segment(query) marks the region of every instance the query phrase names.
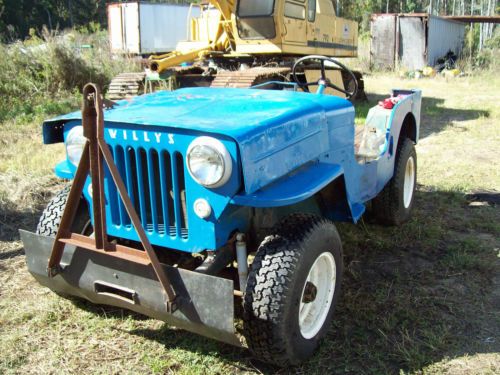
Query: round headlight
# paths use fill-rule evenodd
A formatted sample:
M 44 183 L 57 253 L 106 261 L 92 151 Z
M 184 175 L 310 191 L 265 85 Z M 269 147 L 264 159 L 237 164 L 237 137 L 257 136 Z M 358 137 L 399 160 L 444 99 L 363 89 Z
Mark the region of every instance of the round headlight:
M 214 138 L 205 136 L 195 139 L 188 148 L 186 159 L 189 173 L 196 182 L 206 187 L 215 188 L 224 185 L 228 180 L 232 171 L 232 163 L 230 155 L 225 146 L 218 140 Z
M 82 155 L 84 146 L 86 142 L 86 139 L 83 134 L 83 126 L 74 126 L 68 133 L 66 139 L 66 150 L 68 159 L 73 165 L 78 166 Z

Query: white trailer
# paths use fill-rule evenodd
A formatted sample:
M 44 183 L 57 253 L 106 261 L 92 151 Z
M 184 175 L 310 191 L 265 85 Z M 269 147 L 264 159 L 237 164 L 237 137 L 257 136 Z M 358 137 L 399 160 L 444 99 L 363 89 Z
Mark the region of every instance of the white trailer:
M 110 3 L 107 7 L 108 27 L 110 43 L 112 52 L 143 55 L 162 53 L 173 51 L 180 40 L 186 40 L 190 18 L 199 16 L 199 7 L 195 6 L 151 3 L 146 3 L 139 1 L 132 2 Z

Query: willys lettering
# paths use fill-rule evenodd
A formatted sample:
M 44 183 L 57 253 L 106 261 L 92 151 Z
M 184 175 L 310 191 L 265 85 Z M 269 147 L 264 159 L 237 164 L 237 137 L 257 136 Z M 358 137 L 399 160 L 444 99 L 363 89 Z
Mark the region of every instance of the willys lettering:
M 161 143 L 164 133 L 154 132 L 137 131 L 133 130 L 133 131 L 113 129 L 107 129 L 109 135 L 112 139 L 116 139 L 119 135 L 123 140 L 142 141 L 147 143 L 152 142 Z M 174 134 L 166 134 L 168 138 L 168 144 L 175 144 L 174 138 Z

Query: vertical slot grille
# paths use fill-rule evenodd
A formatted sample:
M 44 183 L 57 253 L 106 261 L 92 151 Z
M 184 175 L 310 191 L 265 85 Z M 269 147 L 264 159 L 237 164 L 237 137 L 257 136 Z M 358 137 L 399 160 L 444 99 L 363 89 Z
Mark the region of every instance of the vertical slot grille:
M 126 169 L 125 162 L 125 154 L 124 149 L 120 146 L 115 147 L 114 157 L 115 163 L 120 174 L 128 190 L 128 185 Z M 124 205 L 120 197 L 118 195 L 116 205 L 118 206 L 119 216 L 119 221 L 112 223 L 118 224 L 122 224 L 126 226 L 131 224 L 130 219 L 127 213 Z M 130 198 L 132 198 L 129 193 Z
M 160 171 L 161 180 L 164 184 L 162 186 L 162 196 L 164 204 L 164 214 L 167 219 L 167 222 L 169 225 L 165 230 L 166 233 L 171 236 L 175 236 L 175 230 L 173 234 L 170 230 L 170 227 L 175 227 L 174 205 L 173 196 L 172 178 L 172 174 L 166 172 L 171 170 L 171 158 L 168 152 L 164 151 L 162 154 L 162 167 Z
M 116 187 L 112 179 L 112 177 L 108 167 L 106 163 L 104 163 L 104 170 L 106 185 L 106 189 L 105 191 L 107 195 L 107 200 L 114 203 L 119 201 L 119 195 Z M 120 214 L 119 210 L 111 210 L 111 219 L 113 223 L 120 219 Z M 114 159 L 116 159 L 115 152 L 112 147 L 108 147 Z
M 181 216 L 180 220 L 181 236 L 183 237 L 187 237 L 188 228 L 187 213 L 186 192 L 184 170 L 184 159 L 180 153 L 176 153 L 176 157 L 177 167 L 179 182 L 178 184 L 179 188 L 181 207 Z
M 182 155 L 176 151 L 171 161 L 172 166 L 174 205 L 175 226 L 176 236 L 187 238 L 187 213 L 185 189 L 184 172 L 184 164 Z
M 115 146 L 112 150 L 113 156 L 119 172 L 126 186 L 129 196 L 145 230 L 150 233 L 188 239 L 188 221 L 186 199 L 186 192 L 183 155 L 178 152 L 169 153 L 165 150 L 160 151 L 141 148 Z M 111 213 L 111 220 L 114 225 L 130 228 L 131 221 L 119 196 L 114 186 L 108 188 L 110 195 L 109 201 Z
M 151 211 L 153 226 L 153 231 L 158 233 L 160 230 L 164 233 L 165 224 L 162 207 L 161 189 L 159 160 L 159 156 L 157 151 L 151 150 L 148 154 L 148 164 L 150 167 L 149 180 L 151 203 Z

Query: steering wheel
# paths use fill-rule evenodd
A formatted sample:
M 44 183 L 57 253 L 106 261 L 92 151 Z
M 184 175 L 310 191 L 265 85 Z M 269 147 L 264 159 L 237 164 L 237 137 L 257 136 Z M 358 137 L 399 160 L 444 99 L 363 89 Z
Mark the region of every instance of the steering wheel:
M 322 85 L 325 87 L 329 87 L 345 94 L 347 99 L 350 99 L 351 97 L 355 97 L 358 91 L 358 83 L 354 74 L 351 70 L 341 63 L 335 59 L 324 56 L 318 55 L 311 55 L 300 58 L 296 61 L 293 67 L 292 72 L 293 77 L 295 81 L 300 87 L 308 89 L 309 86 L 314 85 Z M 325 62 L 327 61 L 334 64 L 342 70 L 348 73 L 354 83 L 354 88 L 350 91 L 344 89 L 332 83 L 326 76 Z M 321 77 L 319 81 L 315 82 L 307 82 L 303 83 L 298 79 L 297 74 L 297 68 L 301 65 L 307 60 L 317 61 L 321 61 Z

